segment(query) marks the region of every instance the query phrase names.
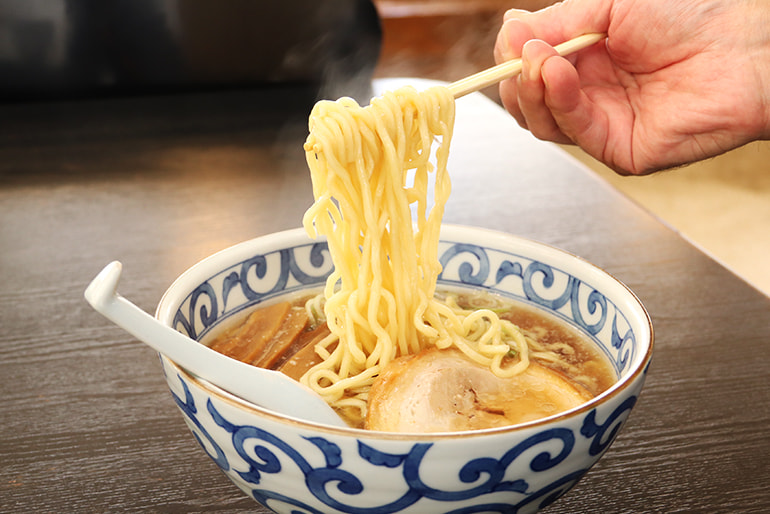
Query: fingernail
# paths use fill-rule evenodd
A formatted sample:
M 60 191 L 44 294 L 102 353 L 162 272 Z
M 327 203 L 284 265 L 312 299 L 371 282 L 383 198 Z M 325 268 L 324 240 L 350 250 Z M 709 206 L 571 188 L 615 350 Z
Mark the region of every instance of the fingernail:
M 550 88 L 549 87 L 548 81 L 546 77 L 546 73 L 542 72 L 544 71 L 545 62 L 545 60 L 541 66 L 540 71 L 541 81 L 542 79 L 544 87 L 546 90 Z
M 522 67 L 521 74 L 522 80 L 529 80 L 531 79 L 530 74 L 530 69 L 531 67 L 529 59 L 525 58 L 523 54 L 522 56 Z
M 507 20 L 503 25 L 501 29 L 500 45 L 500 49 L 502 56 L 503 60 L 509 60 L 511 51 L 509 36 L 509 32 L 508 28 L 509 24 Z
M 531 41 L 529 41 L 522 47 L 522 73 L 525 77 L 526 80 L 531 81 L 537 80 L 539 77 L 539 69 L 534 69 L 532 65 L 531 66 L 532 60 Z

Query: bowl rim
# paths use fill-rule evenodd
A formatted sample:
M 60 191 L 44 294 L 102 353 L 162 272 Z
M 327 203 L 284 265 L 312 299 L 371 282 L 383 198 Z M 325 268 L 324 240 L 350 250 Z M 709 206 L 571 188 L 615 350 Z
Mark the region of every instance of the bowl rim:
M 462 235 L 464 242 L 478 242 L 481 238 L 488 246 L 492 240 L 495 248 L 515 242 L 519 247 L 523 246 L 547 252 L 577 263 L 594 276 L 610 281 L 619 295 L 626 295 L 626 300 L 638 308 L 636 312 L 641 319 L 639 325 L 647 342 L 645 350 L 637 359 L 627 374 L 602 393 L 575 408 L 544 418 L 508 426 L 477 430 L 452 432 L 408 433 L 383 432 L 349 427 L 335 427 L 280 414 L 247 401 L 189 372 L 165 355 L 160 354 L 160 358 L 171 366 L 182 376 L 223 401 L 246 411 L 282 424 L 291 425 L 316 432 L 350 435 L 360 438 L 384 440 L 405 440 L 414 441 L 460 439 L 528 430 L 582 415 L 622 393 L 646 371 L 652 358 L 654 343 L 654 331 L 650 316 L 641 300 L 628 286 L 608 272 L 579 256 L 552 245 L 502 231 L 480 227 L 454 224 L 442 224 L 440 240 L 444 241 Z M 323 236 L 316 239 L 310 238 L 304 228 L 293 228 L 253 238 L 227 247 L 198 261 L 177 277 L 162 295 L 155 312 L 156 319 L 167 325 L 179 307 L 178 290 L 187 294 L 200 283 L 200 270 L 211 267 L 216 269 L 212 276 L 227 266 L 253 256 L 253 246 L 259 246 L 264 254 L 305 238 L 308 242 L 323 241 Z

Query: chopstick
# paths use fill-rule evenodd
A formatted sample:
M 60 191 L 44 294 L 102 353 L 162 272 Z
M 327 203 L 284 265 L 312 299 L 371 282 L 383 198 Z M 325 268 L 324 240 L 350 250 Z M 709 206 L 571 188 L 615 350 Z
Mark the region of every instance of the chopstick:
M 459 80 L 450 84 L 448 88 L 456 99 L 473 92 L 484 88 L 506 79 L 513 77 L 520 73 L 522 68 L 522 59 L 513 59 Z M 601 33 L 588 33 L 569 40 L 554 47 L 557 52 L 562 56 L 570 54 L 592 45 L 605 38 L 607 34 Z

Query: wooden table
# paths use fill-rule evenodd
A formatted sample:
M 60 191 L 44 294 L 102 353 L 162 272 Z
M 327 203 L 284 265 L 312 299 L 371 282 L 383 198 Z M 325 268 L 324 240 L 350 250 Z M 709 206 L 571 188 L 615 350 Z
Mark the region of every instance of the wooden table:
M 289 89 L 0 106 L 0 383 L 3 389 L 0 428 L 0 512 L 114 512 L 263 511 L 239 491 L 197 447 L 167 391 L 156 354 L 91 310 L 82 297 L 85 286 L 106 263 L 116 258 L 125 264 L 120 293 L 150 312 L 174 277 L 204 256 L 245 239 L 297 226 L 312 197 L 301 146 L 311 99 Z M 455 185 L 445 221 L 496 228 L 556 245 L 589 259 L 629 285 L 649 308 L 656 332 L 655 356 L 645 391 L 628 424 L 610 451 L 573 491 L 547 512 L 757 512 L 770 508 L 770 300 L 607 185 L 556 147 L 536 141 L 493 102 L 474 94 L 461 100 L 450 167 Z

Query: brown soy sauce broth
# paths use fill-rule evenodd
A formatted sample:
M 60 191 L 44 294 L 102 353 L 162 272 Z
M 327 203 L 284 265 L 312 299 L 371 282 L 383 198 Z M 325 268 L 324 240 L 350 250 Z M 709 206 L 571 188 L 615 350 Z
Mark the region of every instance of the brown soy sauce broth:
M 200 342 L 205 345 L 232 358 L 254 365 L 271 369 L 280 370 L 298 381 L 304 371 L 321 360 L 317 357 L 313 357 L 309 347 L 329 333 L 325 323 L 319 325 L 306 309 L 307 302 L 320 294 L 321 290 L 305 291 L 285 296 L 258 304 L 226 319 L 206 335 Z M 298 356 L 305 356 L 305 362 L 296 362 Z
M 308 316 L 303 323 L 302 317 L 306 312 L 305 304 L 321 291 L 305 291 L 260 304 L 228 319 L 206 336 L 202 343 L 224 354 L 250 364 L 279 370 L 297 380 L 311 367 L 321 361 L 313 350 L 315 343 L 329 333 L 325 323 L 317 327 Z M 520 328 L 524 334 L 537 342 L 540 352 L 549 358 L 540 359 L 537 352 L 530 351 L 530 359 L 558 373 L 574 385 L 584 389 L 594 397 L 611 387 L 618 379 L 609 360 L 591 339 L 567 322 L 539 308 L 486 291 L 463 289 L 439 289 L 435 295 L 441 299 L 454 295 L 459 306 L 465 308 L 488 308 L 497 313 L 500 318 L 509 320 Z M 347 419 L 351 426 L 362 427 L 362 419 Z M 286 329 L 289 318 L 303 326 Z M 283 320 L 275 319 L 275 312 L 289 312 Z M 271 336 L 259 332 L 265 326 L 274 331 Z M 263 312 L 269 323 L 259 319 Z M 280 341 L 288 336 L 292 341 Z M 339 412 L 344 417 L 348 418 L 345 412 Z M 272 355 L 265 360 L 267 353 Z
M 617 375 L 609 360 L 591 339 L 569 323 L 542 309 L 492 293 L 462 290 L 439 290 L 437 296 L 452 294 L 457 296 L 458 305 L 464 308 L 488 308 L 495 311 L 501 319 L 509 320 L 520 328 L 524 334 L 544 346 L 546 350 L 558 356 L 558 360 L 543 359 L 533 356 L 532 360 L 559 373 L 572 383 L 585 389 L 594 397 L 609 389 L 617 380 Z

